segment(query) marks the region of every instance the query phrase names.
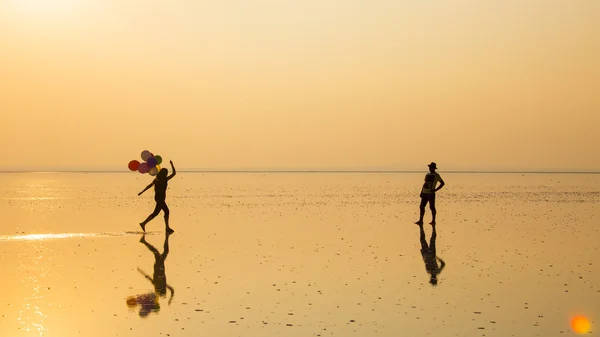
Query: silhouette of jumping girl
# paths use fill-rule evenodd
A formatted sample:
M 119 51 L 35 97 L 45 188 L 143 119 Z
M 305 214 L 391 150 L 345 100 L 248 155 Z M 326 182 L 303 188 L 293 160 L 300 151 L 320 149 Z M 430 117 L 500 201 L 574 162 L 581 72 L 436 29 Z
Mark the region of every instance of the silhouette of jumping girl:
M 145 233 L 145 225 L 158 215 L 162 209 L 164 213 L 165 229 L 166 233 L 172 233 L 175 231 L 169 227 L 169 216 L 170 212 L 165 201 L 166 199 L 166 193 L 168 181 L 176 175 L 176 171 L 172 161 L 170 163 L 172 170 L 172 174 L 168 176 L 168 171 L 166 168 L 162 168 L 158 173 L 156 177 L 151 184 L 150 184 L 142 191 L 137 195 L 139 196 L 154 185 L 156 206 L 154 210 L 147 218 L 147 219 L 140 223 L 140 226 Z

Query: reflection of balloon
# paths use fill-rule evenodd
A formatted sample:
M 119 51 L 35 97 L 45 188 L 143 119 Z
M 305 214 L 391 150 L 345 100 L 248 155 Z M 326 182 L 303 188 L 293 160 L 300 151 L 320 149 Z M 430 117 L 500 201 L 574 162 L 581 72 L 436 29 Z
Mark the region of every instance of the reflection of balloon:
M 157 159 L 156 161 L 155 157 L 150 157 L 149 159 L 148 157 L 147 164 L 148 162 L 148 167 L 151 168 L 155 167 L 157 164 Z
M 149 169 L 148 173 L 152 176 L 156 176 L 158 172 L 158 169 L 155 167 L 153 167 Z
M 138 167 L 138 172 L 139 172 L 143 174 L 148 172 L 149 168 L 148 169 L 148 165 L 145 161 L 144 163 L 141 163 Z
M 146 294 L 141 294 L 133 296 L 130 296 L 126 299 L 126 303 L 130 310 L 134 310 L 138 306 L 140 306 L 139 312 L 139 316 L 143 318 L 147 317 L 151 312 L 157 313 L 160 311 L 160 307 L 157 295 L 153 292 Z
M 139 165 L 140 165 L 140 162 L 136 160 L 133 160 L 129 162 L 128 167 L 131 171 L 135 171 L 137 170 Z
M 143 161 L 147 161 L 152 155 L 151 154 L 148 150 L 144 150 L 141 154 L 141 157 Z
M 131 308 L 136 306 L 138 304 L 135 296 L 131 296 L 127 298 L 126 301 L 127 306 Z
M 156 160 L 156 164 L 159 165 L 162 163 L 162 157 L 159 155 L 155 155 L 154 157 Z

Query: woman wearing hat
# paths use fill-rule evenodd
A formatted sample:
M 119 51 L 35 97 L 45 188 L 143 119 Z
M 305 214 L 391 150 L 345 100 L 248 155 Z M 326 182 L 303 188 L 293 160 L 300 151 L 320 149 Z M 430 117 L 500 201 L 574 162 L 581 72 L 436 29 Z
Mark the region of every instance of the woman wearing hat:
M 432 221 L 429 223 L 432 225 L 436 225 L 435 192 L 441 189 L 445 184 L 440 175 L 435 171 L 437 167 L 435 162 L 431 162 L 428 166 L 430 172 L 426 174 L 423 186 L 420 195 L 421 199 L 420 208 L 420 217 L 416 224 L 421 225 L 423 224 L 423 219 L 425 212 L 425 208 L 428 202 L 432 213 Z M 440 185 L 436 187 L 436 186 L 439 181 Z

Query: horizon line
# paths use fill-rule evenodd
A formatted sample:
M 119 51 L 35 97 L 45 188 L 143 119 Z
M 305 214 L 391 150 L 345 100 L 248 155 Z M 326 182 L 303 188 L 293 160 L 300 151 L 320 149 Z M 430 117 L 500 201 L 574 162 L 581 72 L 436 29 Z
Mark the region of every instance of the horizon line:
M 339 169 L 335 170 L 331 169 L 327 170 L 323 169 L 303 169 L 305 170 L 291 169 L 287 170 L 277 169 L 270 170 L 264 169 L 180 169 L 176 172 L 189 173 L 422 173 L 428 170 L 379 170 L 375 169 L 371 170 L 343 169 Z M 436 170 L 441 173 L 462 173 L 485 174 L 495 173 L 496 174 L 600 174 L 600 171 L 585 171 L 563 170 L 470 170 Z M 137 171 L 121 170 L 0 170 L 0 173 L 125 173 L 133 173 Z

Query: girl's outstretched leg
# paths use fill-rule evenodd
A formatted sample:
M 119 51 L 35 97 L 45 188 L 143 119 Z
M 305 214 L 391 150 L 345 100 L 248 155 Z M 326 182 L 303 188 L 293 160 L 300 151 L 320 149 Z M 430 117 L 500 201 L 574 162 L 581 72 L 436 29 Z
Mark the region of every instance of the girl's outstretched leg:
M 174 231 L 169 225 L 169 218 L 170 212 L 165 202 L 164 204 L 163 202 L 162 209 L 164 213 L 165 229 L 166 233 L 173 233 Z

